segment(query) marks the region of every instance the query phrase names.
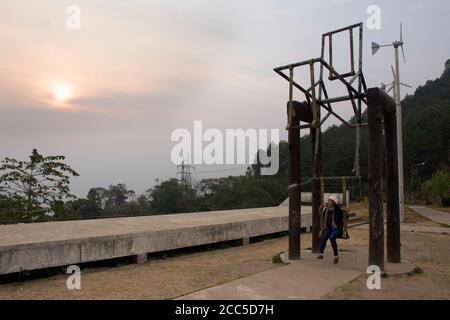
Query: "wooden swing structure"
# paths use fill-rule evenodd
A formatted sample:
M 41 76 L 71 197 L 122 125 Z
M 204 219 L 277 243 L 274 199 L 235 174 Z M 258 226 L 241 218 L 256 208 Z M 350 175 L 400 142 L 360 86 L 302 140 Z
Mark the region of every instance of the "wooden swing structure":
M 360 178 L 359 157 L 360 153 L 361 127 L 367 124 L 369 128 L 369 161 L 368 165 L 369 199 L 369 265 L 377 265 L 384 271 L 383 174 L 383 161 L 386 165 L 387 189 L 387 258 L 389 262 L 400 263 L 400 227 L 398 195 L 398 168 L 396 146 L 396 112 L 394 100 L 379 88 L 367 88 L 362 69 L 363 35 L 363 22 L 322 34 L 321 57 L 275 68 L 274 71 L 289 82 L 289 97 L 287 105 L 287 122 L 289 153 L 289 259 L 295 260 L 300 259 L 301 247 L 300 239 L 301 199 L 301 172 L 300 129 L 310 129 L 313 171 L 312 200 L 312 251 L 316 254 L 319 250 L 321 223 L 321 213 L 320 208 L 323 203 L 324 184 L 321 137 L 321 127 L 329 117 L 333 116 L 349 127 L 356 129 L 355 165 L 354 172 L 356 177 Z M 343 73 L 337 72 L 333 65 L 333 37 L 337 34 L 349 33 L 350 71 Z M 350 102 L 354 115 L 355 123 L 349 123 L 333 110 L 333 105 L 340 102 Z M 328 74 L 328 81 L 337 81 L 348 94 L 341 96 L 331 97 L 327 89 L 324 76 L 326 70 Z M 305 66 L 309 73 L 309 86 L 302 86 L 294 79 L 294 70 Z M 298 90 L 305 98 L 304 102 L 294 101 L 294 89 Z M 359 51 L 356 60 L 354 52 L 354 36 L 357 33 Z M 367 106 L 368 123 L 363 123 L 362 110 L 363 105 Z M 343 179 L 343 197 L 346 202 L 346 179 Z M 384 122 L 385 152 L 383 152 L 383 124 Z M 314 74 L 317 65 L 319 69 L 319 78 Z M 328 57 L 325 59 L 325 49 L 328 45 Z M 325 111 L 324 117 L 321 111 Z

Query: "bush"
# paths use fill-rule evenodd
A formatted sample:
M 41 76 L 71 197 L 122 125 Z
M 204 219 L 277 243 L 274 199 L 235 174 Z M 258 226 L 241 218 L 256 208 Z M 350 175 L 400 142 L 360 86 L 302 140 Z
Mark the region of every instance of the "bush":
M 434 197 L 440 200 L 445 207 L 444 199 L 450 198 L 450 173 L 443 170 L 438 170 L 432 177 L 430 180 L 426 181 L 423 185 L 424 190 L 428 192 Z M 445 200 L 446 204 L 449 200 Z
M 450 207 L 450 197 L 445 197 L 441 199 L 442 205 L 445 207 Z

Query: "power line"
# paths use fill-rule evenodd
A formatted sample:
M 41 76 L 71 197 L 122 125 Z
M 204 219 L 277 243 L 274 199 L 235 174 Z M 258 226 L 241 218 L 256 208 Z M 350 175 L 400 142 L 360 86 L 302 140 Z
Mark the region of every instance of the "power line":
M 218 170 L 202 171 L 194 173 L 197 175 L 200 174 L 204 174 L 215 173 L 224 172 L 240 170 L 244 169 L 243 167 L 241 168 L 231 168 Z M 246 165 L 245 165 L 246 167 L 248 166 Z

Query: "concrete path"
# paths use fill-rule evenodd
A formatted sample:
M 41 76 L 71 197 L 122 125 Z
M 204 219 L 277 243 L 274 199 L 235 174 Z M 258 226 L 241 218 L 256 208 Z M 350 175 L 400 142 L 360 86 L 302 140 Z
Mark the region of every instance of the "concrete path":
M 424 233 L 443 234 L 450 234 L 450 228 L 444 227 L 438 227 L 420 226 L 414 225 L 402 224 L 401 227 L 401 231 L 412 232 Z M 367 224 L 365 225 L 356 226 L 355 229 L 360 229 L 367 230 L 369 229 L 369 225 Z M 386 231 L 386 227 L 385 225 L 385 229 Z
M 355 252 L 341 252 L 341 264 L 337 265 L 332 265 L 332 255 L 325 256 L 325 260 L 315 260 L 316 255 L 308 251 L 302 251 L 302 260 L 292 262 L 288 265 L 252 275 L 193 293 L 179 298 L 182 300 L 186 299 L 191 300 L 213 300 L 218 299 L 231 300 L 235 299 L 239 300 L 246 299 L 250 300 L 289 299 L 319 299 L 343 285 L 358 277 L 365 270 L 367 263 L 367 255 Z
M 367 272 L 368 253 L 367 247 L 355 246 L 346 246 L 344 251 L 340 251 L 340 261 L 338 265 L 333 264 L 332 252 L 327 251 L 323 260 L 316 260 L 317 255 L 308 250 L 302 250 L 300 261 L 290 261 L 289 265 L 284 266 L 238 279 L 209 288 L 198 291 L 178 298 L 178 300 L 282 300 L 321 299 L 326 295 L 333 292 L 339 287 L 348 283 Z M 404 274 L 413 271 L 415 267 L 413 263 L 404 260 L 401 264 L 385 263 L 385 272 L 390 275 Z M 287 261 L 287 253 L 282 253 L 282 260 Z
M 408 207 L 420 214 L 433 221 L 441 224 L 450 225 L 450 214 L 433 209 L 428 207 L 420 206 L 410 206 Z

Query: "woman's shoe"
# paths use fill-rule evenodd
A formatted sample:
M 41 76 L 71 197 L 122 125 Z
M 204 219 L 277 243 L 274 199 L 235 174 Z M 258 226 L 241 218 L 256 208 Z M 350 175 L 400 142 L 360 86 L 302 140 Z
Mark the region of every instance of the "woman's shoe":
M 336 264 L 338 264 L 339 260 L 339 257 L 334 257 L 333 263 Z
M 322 260 L 323 260 L 323 255 L 321 254 L 320 253 L 317 257 L 317 259 Z

